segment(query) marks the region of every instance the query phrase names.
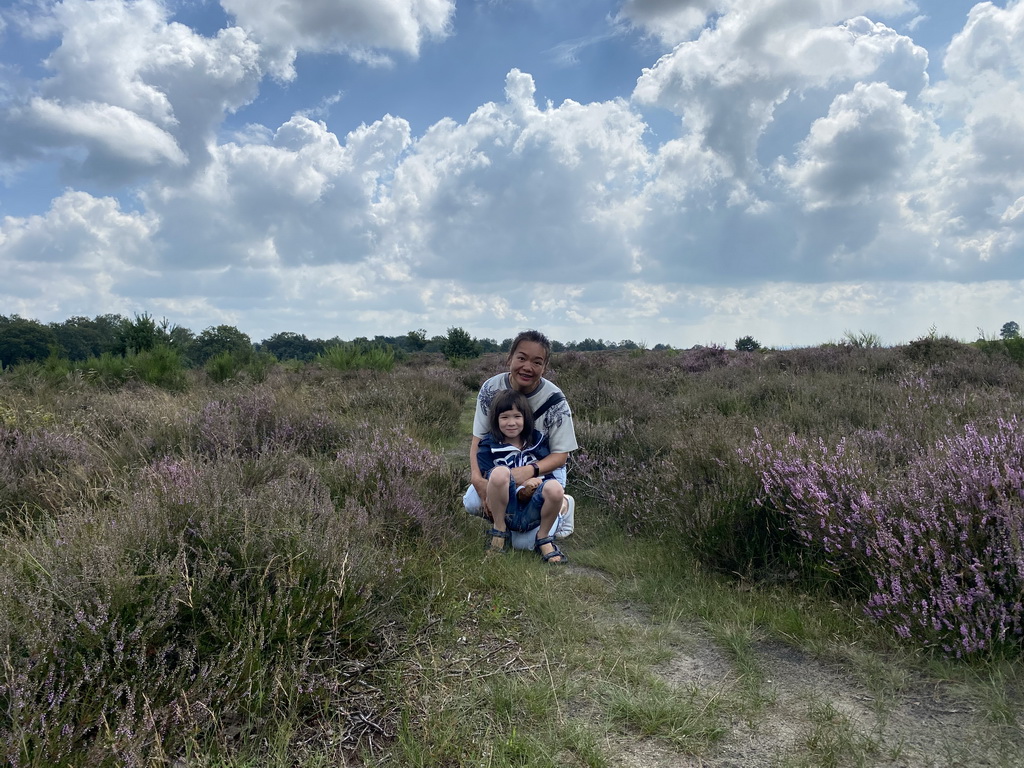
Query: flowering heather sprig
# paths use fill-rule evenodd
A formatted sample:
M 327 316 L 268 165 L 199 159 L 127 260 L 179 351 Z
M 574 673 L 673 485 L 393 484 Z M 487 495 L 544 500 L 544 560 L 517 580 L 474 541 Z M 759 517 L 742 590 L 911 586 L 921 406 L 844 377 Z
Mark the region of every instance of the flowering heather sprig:
M 791 434 L 784 449 L 775 448 L 756 431 L 757 439 L 742 455 L 745 461 L 759 469 L 761 477 L 763 498 L 785 512 L 798 536 L 832 568 L 848 567 L 859 563 L 852 555 L 859 552 L 870 530 L 873 507 L 869 493 L 875 478 L 868 474 L 870 465 L 849 453 L 845 438 L 832 449 L 822 440 L 810 441 Z
M 0 515 L 10 514 L 14 510 L 25 506 L 51 511 L 59 507 L 62 494 L 70 486 L 87 486 L 89 474 L 95 470 L 96 462 L 88 444 L 77 435 L 53 431 L 43 428 L 27 431 L 0 426 Z
M 151 476 L 152 489 L 160 499 L 172 504 L 187 504 L 197 501 L 200 496 L 198 489 L 200 477 L 200 471 L 196 466 L 179 458 L 165 457 L 154 462 L 148 469 Z
M 368 510 L 371 524 L 390 528 L 395 532 L 417 532 L 429 538 L 442 536 L 447 529 L 453 500 L 458 498 L 461 481 L 457 474 L 441 455 L 427 449 L 403 432 L 377 429 L 364 424 L 357 432 L 357 436 L 335 455 L 333 483 L 341 499 L 353 501 Z
M 853 436 L 861 449 L 852 456 L 843 440 L 832 450 L 823 442 L 813 443 L 792 437 L 785 449 L 776 449 L 759 436 L 744 456 L 760 473 L 765 501 L 786 513 L 795 531 L 817 556 L 834 569 L 867 581 L 870 592 L 866 607 L 868 614 L 886 622 L 902 637 L 959 657 L 988 652 L 1001 644 L 1019 642 L 1024 629 L 1024 431 L 1016 418 L 998 421 L 989 435 L 968 424 L 962 433 L 939 440 L 929 451 L 922 447 L 906 466 L 876 460 L 893 441 L 871 432 Z M 907 456 L 905 445 L 894 453 Z M 875 455 L 864 446 L 875 446 Z
M 990 434 L 982 434 L 970 424 L 960 434 L 944 438 L 910 468 L 905 486 L 889 489 L 883 498 L 888 513 L 879 526 L 876 538 L 878 556 L 886 565 L 878 575 L 878 590 L 869 602 L 869 613 L 893 623 L 901 634 L 923 636 L 955 657 L 986 651 L 1001 643 L 1018 642 L 1024 629 L 1024 431 L 1017 419 L 999 420 Z
M 15 605 L 7 593 L 18 594 L 18 609 L 6 611 L 2 640 L 9 656 L 0 672 L 0 765 L 149 766 L 181 754 L 186 737 L 203 737 L 224 723 L 265 724 L 285 710 L 310 718 L 326 707 L 345 713 L 345 696 L 375 653 L 386 578 L 379 573 L 394 564 L 355 530 L 362 510 L 350 504 L 339 510 L 309 461 L 280 450 L 252 458 L 162 458 L 134 476 L 132 492 L 117 496 L 110 508 L 65 515 L 56 522 L 56 537 L 23 543 L 23 554 L 4 573 L 4 607 Z
M 344 432 L 332 417 L 319 410 L 304 410 L 299 413 L 291 413 L 279 403 L 275 393 L 269 387 L 258 387 L 231 399 L 208 402 L 192 419 L 196 447 L 203 454 L 214 457 L 229 456 L 257 456 L 264 452 L 279 449 L 292 449 L 308 455 L 331 451 L 343 441 Z

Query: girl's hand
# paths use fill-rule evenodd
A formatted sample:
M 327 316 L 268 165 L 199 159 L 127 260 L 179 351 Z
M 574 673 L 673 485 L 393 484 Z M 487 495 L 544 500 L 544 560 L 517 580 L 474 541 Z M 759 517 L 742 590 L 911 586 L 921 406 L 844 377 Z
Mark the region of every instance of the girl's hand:
M 522 485 L 517 493 L 517 497 L 520 502 L 524 504 L 528 502 L 533 495 L 536 489 L 542 482 L 541 478 L 531 478 L 524 483 Z

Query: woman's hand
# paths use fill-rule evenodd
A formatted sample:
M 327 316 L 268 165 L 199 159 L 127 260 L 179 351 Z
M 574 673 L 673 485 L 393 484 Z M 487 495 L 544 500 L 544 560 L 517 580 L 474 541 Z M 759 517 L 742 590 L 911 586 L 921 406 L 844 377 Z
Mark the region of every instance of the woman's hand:
M 489 508 L 487 500 L 487 480 L 481 476 L 478 480 L 473 480 L 471 484 L 473 485 L 476 490 L 481 502 L 483 516 L 487 519 L 493 521 L 493 516 Z

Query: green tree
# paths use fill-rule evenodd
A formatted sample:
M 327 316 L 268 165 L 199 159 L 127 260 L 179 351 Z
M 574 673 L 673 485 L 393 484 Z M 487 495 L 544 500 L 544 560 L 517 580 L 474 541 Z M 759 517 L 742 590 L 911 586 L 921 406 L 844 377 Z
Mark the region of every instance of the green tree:
M 174 326 L 169 330 L 168 337 L 168 343 L 171 348 L 176 351 L 183 360 L 189 360 L 195 339 L 195 334 L 189 329 L 182 326 Z
M 427 343 L 427 333 L 425 329 L 409 330 L 406 336 L 406 348 L 410 351 L 415 352 L 422 351 L 425 347 Z
M 608 349 L 608 345 L 601 339 L 596 340 L 589 337 L 580 342 L 573 342 L 568 345 L 578 351 L 602 351 Z
M 147 313 L 135 314 L 134 320 L 124 320 L 119 328 L 118 337 L 113 350 L 114 354 L 126 355 L 132 353 L 138 353 L 151 350 L 160 345 L 169 343 L 170 335 L 168 330 L 170 323 L 165 319 L 158 323 Z
M 449 328 L 442 346 L 442 352 L 447 360 L 452 360 L 478 357 L 481 353 L 481 345 L 466 331 L 460 327 Z
M 480 347 L 480 351 L 482 354 L 487 353 L 496 353 L 502 351 L 501 347 L 495 339 L 489 338 L 477 339 L 477 341 Z
M 739 351 L 748 351 L 752 352 L 761 349 L 761 344 L 748 334 L 747 336 L 739 338 L 735 341 L 735 349 Z
M 111 351 L 116 345 L 121 326 L 127 320 L 119 315 L 101 315 L 92 319 L 78 316 L 70 318 L 61 323 L 50 324 L 62 354 L 70 360 L 77 361 L 98 357 L 105 352 Z
M 1020 327 L 1018 323 L 1014 321 L 1009 321 L 1003 325 L 1000 331 L 1000 337 L 1005 340 L 1019 338 L 1020 336 Z
M 259 345 L 261 350 L 272 354 L 279 360 L 298 360 L 309 362 L 325 351 L 326 345 L 323 341 L 316 339 L 312 340 L 301 334 L 293 332 L 279 332 L 266 339 Z
M 0 318 L 0 366 L 5 367 L 25 362 L 44 361 L 50 356 L 51 350 L 57 348 L 57 340 L 53 329 L 38 322 L 15 315 L 9 318 Z
M 252 356 L 253 346 L 249 336 L 235 327 L 227 324 L 205 329 L 196 337 L 191 346 L 190 356 L 196 365 L 203 365 L 213 357 L 227 353 L 241 363 L 247 362 Z

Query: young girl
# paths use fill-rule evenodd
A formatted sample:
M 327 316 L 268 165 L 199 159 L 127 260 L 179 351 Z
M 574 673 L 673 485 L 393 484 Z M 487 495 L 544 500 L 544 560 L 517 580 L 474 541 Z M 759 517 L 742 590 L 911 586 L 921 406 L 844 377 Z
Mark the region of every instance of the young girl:
M 489 432 L 480 442 L 477 457 L 480 471 L 487 480 L 486 490 L 488 507 L 492 510 L 505 510 L 505 515 L 494 514 L 494 527 L 489 531 L 485 549 L 490 553 L 508 551 L 509 531 L 529 531 L 540 525 L 545 510 L 552 520 L 561 506 L 563 493 L 561 487 L 545 490 L 549 476 L 540 476 L 536 463 L 550 454 L 547 437 L 534 428 L 534 418 L 526 395 L 512 389 L 505 389 L 496 395 L 489 411 Z M 568 561 L 550 536 L 537 542 L 536 548 L 546 563 L 564 563 Z M 534 466 L 534 476 L 517 489 L 510 468 Z

